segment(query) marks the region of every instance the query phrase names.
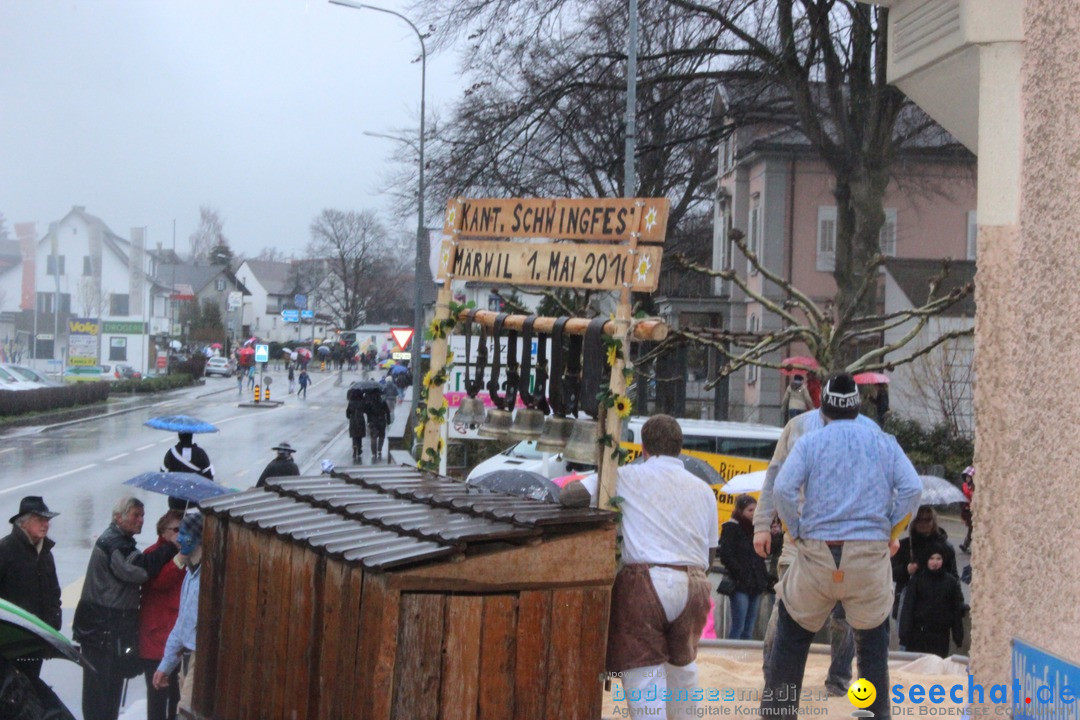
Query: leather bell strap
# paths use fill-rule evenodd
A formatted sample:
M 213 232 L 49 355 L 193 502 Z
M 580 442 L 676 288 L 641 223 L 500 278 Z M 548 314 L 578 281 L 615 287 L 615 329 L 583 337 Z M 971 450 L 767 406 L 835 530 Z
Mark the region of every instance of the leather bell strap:
M 487 383 L 486 388 L 495 407 L 499 409 L 503 409 L 503 400 L 499 393 L 500 386 L 499 381 L 502 369 L 499 342 L 502 330 L 507 314 L 505 313 L 499 313 L 494 320 L 492 331 L 493 349 L 493 357 L 491 374 Z
M 559 417 L 565 417 L 567 413 L 567 408 L 565 400 L 564 381 L 564 367 L 566 355 L 564 344 L 564 328 L 570 317 L 559 317 L 554 323 L 551 336 L 552 354 L 548 400 L 552 414 Z
M 505 392 L 502 409 L 508 411 L 514 411 L 520 379 L 519 372 L 520 367 L 517 355 L 517 345 L 518 333 L 510 330 L 507 334 L 507 347 L 506 351 L 507 367 L 507 379 L 503 385 Z
M 549 414 L 550 410 L 546 396 L 546 389 L 548 385 L 548 349 L 544 334 L 537 334 L 537 357 L 535 381 L 532 394 L 535 409 L 541 410 L 545 415 Z
M 533 326 L 536 320 L 536 315 L 528 315 L 523 322 L 521 337 L 522 346 L 518 385 L 518 392 L 526 408 L 535 408 L 535 400 L 530 391 L 529 385 L 532 371 L 532 355 L 531 348 L 533 333 Z
M 470 385 L 466 375 L 466 390 L 470 398 L 476 398 L 479 393 L 484 389 L 484 373 L 488 365 L 488 351 L 487 344 L 488 332 L 486 327 L 481 325 L 480 329 L 479 344 L 477 355 L 476 368 L 473 380 Z
M 580 408 L 582 373 L 582 350 L 584 339 L 583 335 L 571 335 L 569 339 L 567 360 L 563 378 L 565 404 L 568 417 L 576 417 Z
M 599 413 L 599 402 L 597 396 L 600 392 L 601 378 L 604 370 L 607 366 L 604 350 L 603 331 L 607 318 L 601 316 L 591 320 L 585 334 L 583 364 L 583 375 L 581 385 L 581 408 L 592 418 L 597 418 Z
M 475 398 L 481 386 L 477 385 L 475 389 L 469 379 L 471 364 L 471 334 L 474 318 L 477 311 L 475 308 L 468 311 L 464 320 L 465 357 L 464 386 L 469 398 Z M 483 342 L 481 338 L 481 348 L 486 350 L 483 345 Z M 482 376 L 482 371 L 478 370 L 478 376 Z

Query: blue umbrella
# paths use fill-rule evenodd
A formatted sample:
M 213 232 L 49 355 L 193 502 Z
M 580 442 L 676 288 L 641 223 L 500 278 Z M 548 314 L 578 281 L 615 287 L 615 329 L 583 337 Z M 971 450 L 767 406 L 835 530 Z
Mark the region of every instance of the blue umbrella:
M 222 486 L 195 473 L 175 472 L 146 472 L 124 482 L 125 485 L 133 486 L 195 503 L 214 497 L 235 492 L 235 490 Z
M 408 372 L 408 368 L 406 366 L 398 364 L 391 367 L 390 371 L 392 375 L 404 374 Z
M 190 416 L 182 415 L 154 417 L 146 421 L 144 425 L 157 429 L 180 433 L 209 433 L 218 432 L 218 428 L 211 424 Z

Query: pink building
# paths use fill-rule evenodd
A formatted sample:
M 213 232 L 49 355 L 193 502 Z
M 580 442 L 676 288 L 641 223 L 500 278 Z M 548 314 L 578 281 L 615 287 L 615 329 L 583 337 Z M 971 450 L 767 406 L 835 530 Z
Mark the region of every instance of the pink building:
M 823 305 L 836 293 L 832 274 L 835 245 L 836 209 L 831 172 L 780 111 L 764 116 L 746 110 L 747 101 L 761 106 L 761 89 L 742 79 L 721 84 L 714 101 L 714 118 L 735 130 L 718 148 L 717 197 L 714 220 L 714 267 L 732 267 L 748 278 L 750 286 L 769 297 L 781 298 L 782 292 L 754 271 L 729 238 L 730 228 L 740 229 L 765 266 Z M 917 259 L 974 259 L 976 217 L 975 158 L 940 128 L 935 128 L 900 156 L 886 194 L 886 222 L 881 231 L 881 248 L 887 256 Z M 749 367 L 729 377 L 728 418 L 780 424 L 784 380 L 777 370 Z M 733 283 L 717 280 L 714 292 L 726 301 L 724 325 L 734 330 L 767 330 L 780 327 L 780 319 L 746 296 Z M 928 118 L 914 107 L 906 122 L 924 122 Z M 783 357 L 800 354 L 798 347 L 769 359 L 778 363 Z

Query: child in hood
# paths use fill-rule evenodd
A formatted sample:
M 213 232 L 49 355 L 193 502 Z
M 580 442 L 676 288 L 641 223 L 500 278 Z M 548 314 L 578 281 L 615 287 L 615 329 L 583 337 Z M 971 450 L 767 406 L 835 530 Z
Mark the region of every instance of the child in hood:
M 918 570 L 911 578 L 904 598 L 899 623 L 899 640 L 907 651 L 930 653 L 943 657 L 949 657 L 949 643 L 950 633 L 958 648 L 964 640 L 963 617 L 966 611 L 960 581 L 944 569 L 945 551 L 939 546 L 932 549 L 925 567 Z

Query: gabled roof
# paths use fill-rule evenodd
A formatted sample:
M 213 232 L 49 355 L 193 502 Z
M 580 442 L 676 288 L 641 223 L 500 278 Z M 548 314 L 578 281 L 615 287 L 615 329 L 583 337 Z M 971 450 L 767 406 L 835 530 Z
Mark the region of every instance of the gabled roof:
M 245 261 L 258 281 L 270 295 L 292 295 L 294 288 L 294 281 L 295 277 L 292 263 L 249 259 Z
M 932 279 L 940 273 L 944 261 L 940 259 L 912 259 L 890 258 L 885 263 L 886 269 L 913 307 L 920 307 L 927 302 L 929 295 L 929 285 Z M 976 263 L 972 261 L 957 261 L 950 261 L 948 274 L 939 286 L 936 294 L 938 298 L 946 296 L 955 289 L 961 288 L 975 280 Z M 976 309 L 973 292 L 940 314 L 947 317 L 974 317 Z
M 125 264 L 129 264 L 129 254 L 131 247 L 130 241 L 116 234 L 99 218 L 86 212 L 82 206 L 75 206 L 64 219 L 73 215 L 81 218 L 87 225 L 101 229 L 104 246 L 109 247 Z M 39 243 L 49 239 L 52 233 L 52 228 L 42 237 Z
M 161 282 L 168 284 L 174 284 L 174 276 L 176 285 L 182 284 L 189 285 L 197 295 L 219 276 L 223 275 L 233 283 L 245 295 L 251 294 L 228 267 L 217 265 L 204 265 L 189 263 L 159 265 L 157 279 Z

